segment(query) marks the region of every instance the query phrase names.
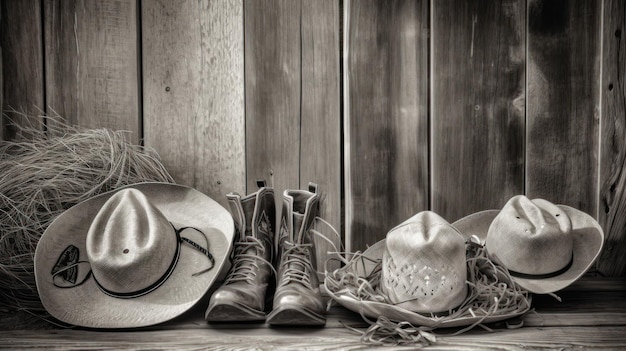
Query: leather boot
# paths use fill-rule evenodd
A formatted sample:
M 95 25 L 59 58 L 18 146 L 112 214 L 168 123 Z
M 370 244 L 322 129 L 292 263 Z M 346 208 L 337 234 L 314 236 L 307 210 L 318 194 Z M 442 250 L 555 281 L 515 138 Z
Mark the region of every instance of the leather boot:
M 268 284 L 272 276 L 273 242 L 276 218 L 276 213 L 273 188 L 267 187 L 264 181 L 258 181 L 259 190 L 242 198 L 239 194 L 231 193 L 227 195 L 228 201 L 235 224 L 236 230 L 234 248 L 231 254 L 231 267 L 221 287 L 216 290 L 211 297 L 205 317 L 209 321 L 265 321 L 265 303 Z
M 274 296 L 272 312 L 267 316 L 267 322 L 272 325 L 324 325 L 326 320 L 324 305 L 321 297 L 316 264 L 315 250 L 311 230 L 313 223 L 319 212 L 319 197 L 316 184 L 309 184 L 309 191 L 301 190 L 285 190 L 283 197 L 283 202 L 280 227 L 277 242 L 277 250 L 279 259 L 277 287 Z

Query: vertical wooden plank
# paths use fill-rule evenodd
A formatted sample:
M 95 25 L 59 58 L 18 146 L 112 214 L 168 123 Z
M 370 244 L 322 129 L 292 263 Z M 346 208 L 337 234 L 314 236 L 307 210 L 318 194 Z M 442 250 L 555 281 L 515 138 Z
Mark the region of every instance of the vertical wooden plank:
M 602 96 L 600 174 L 600 195 L 599 220 L 605 232 L 605 247 L 597 263 L 597 267 L 600 272 L 609 276 L 624 276 L 626 272 L 626 256 L 623 250 L 626 244 L 626 111 L 626 2 L 619 0 L 604 0 L 602 43 L 602 82 L 600 90 Z
M 2 51 L 2 112 L 13 110 L 35 118 L 28 121 L 18 114 L 12 112 L 8 115 L 15 124 L 24 126 L 37 121 L 42 122 L 40 117 L 45 107 L 44 88 L 41 4 L 40 0 L 28 0 L 18 1 L 2 0 L 0 11 L 2 15 L 0 38 L 0 46 Z M 7 124 L 7 116 L 2 115 L 3 136 L 6 141 L 16 137 L 16 130 Z M 44 123 L 39 123 L 42 127 Z
M 476 211 L 492 208 L 500 208 L 509 197 L 523 192 L 524 172 L 525 28 L 525 2 L 521 0 L 508 0 L 503 2 L 446 0 L 433 2 L 432 17 L 432 173 L 432 209 L 451 222 Z
M 334 0 L 325 0 L 321 1 L 302 1 L 302 97 L 300 171 L 300 183 L 302 187 L 312 180 L 319 185 L 319 190 L 323 196 L 320 216 L 326 220 L 340 233 L 341 229 L 341 152 L 340 69 L 340 52 L 339 42 L 340 22 L 339 3 Z M 332 246 L 318 240 L 317 251 L 318 267 L 323 267 L 327 251 L 333 250 Z M 341 248 L 341 238 L 336 237 L 331 231 L 324 234 L 335 244 L 337 249 Z
M 45 44 L 46 99 L 49 114 L 57 113 L 71 123 L 89 128 L 107 127 L 116 130 L 130 130 L 129 140 L 138 142 L 140 137 L 140 108 L 138 62 L 138 45 L 137 0 L 90 1 L 86 0 L 44 0 Z
M 600 29 L 601 1 L 567 0 L 550 1 L 530 0 L 528 4 L 528 50 L 527 149 L 526 192 L 528 196 L 544 198 L 556 203 L 569 205 L 596 216 L 598 201 L 598 174 L 600 49 L 601 45 Z
M 6 33 L 3 29 L 2 24 L 2 5 L 4 2 L 4 0 L 0 3 L 0 87 L 3 89 L 0 89 L 0 109 L 4 110 L 3 100 L 4 90 L 3 75 L 2 43 L 3 39 L 2 38 L 3 34 Z M 5 140 L 4 135 L 5 135 L 4 128 L 5 130 L 3 121 L 4 117 L 0 110 L 0 141 Z
M 244 123 L 243 9 L 242 0 L 210 1 L 142 1 L 142 25 L 144 96 L 144 118 L 145 144 L 156 149 L 177 183 L 193 186 L 226 206 L 226 194 L 233 191 L 245 194 Z
M 348 251 L 360 250 L 386 236 L 387 231 L 417 212 L 428 208 L 428 36 L 429 16 L 428 1 L 369 1 L 346 1 L 345 7 L 346 17 L 345 25 L 344 68 L 345 105 L 344 116 L 345 136 L 346 226 L 346 244 Z
M 281 0 L 272 0 L 266 1 L 246 0 L 244 4 L 245 34 L 245 100 L 246 122 L 246 164 L 248 191 L 256 190 L 255 180 L 260 178 L 265 179 L 274 186 L 279 198 L 284 189 L 298 189 L 300 185 L 299 164 L 300 156 L 302 76 L 301 57 L 301 1 Z

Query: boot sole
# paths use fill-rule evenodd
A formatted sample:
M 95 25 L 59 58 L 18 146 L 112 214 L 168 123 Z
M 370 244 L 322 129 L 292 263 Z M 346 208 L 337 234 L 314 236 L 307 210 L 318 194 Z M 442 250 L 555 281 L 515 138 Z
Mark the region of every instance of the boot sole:
M 265 321 L 266 317 L 264 312 L 249 308 L 245 306 L 221 304 L 215 306 L 206 312 L 205 319 L 210 322 L 242 322 Z
M 267 317 L 267 323 L 271 325 L 289 325 L 318 326 L 323 326 L 326 322 L 326 317 L 298 306 L 283 306 L 273 310 Z

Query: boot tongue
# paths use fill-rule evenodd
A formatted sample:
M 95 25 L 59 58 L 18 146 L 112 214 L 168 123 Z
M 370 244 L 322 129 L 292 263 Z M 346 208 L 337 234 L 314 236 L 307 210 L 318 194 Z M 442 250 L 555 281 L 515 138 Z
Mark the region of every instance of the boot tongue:
M 293 212 L 293 239 L 295 243 L 304 244 L 311 244 L 313 240 L 309 231 L 312 228 L 315 217 L 317 214 L 314 208 L 312 208 L 305 214 L 297 212 Z
M 305 219 L 305 215 L 300 213 L 294 213 L 293 216 L 293 238 L 294 242 L 298 244 L 302 244 L 306 243 L 304 239 L 304 232 L 303 228 L 302 228 L 305 222 L 304 219 Z
M 256 201 L 253 200 L 255 199 L 251 199 L 247 201 L 242 201 L 241 204 L 243 211 L 245 219 L 245 232 L 241 234 L 242 238 L 241 236 L 240 240 L 245 242 L 245 238 L 253 235 L 253 215 Z

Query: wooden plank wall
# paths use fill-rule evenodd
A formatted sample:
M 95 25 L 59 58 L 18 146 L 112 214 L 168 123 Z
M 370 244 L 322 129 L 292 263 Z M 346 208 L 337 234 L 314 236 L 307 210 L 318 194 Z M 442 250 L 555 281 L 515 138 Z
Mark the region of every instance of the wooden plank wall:
M 2 106 L 35 114 L 56 112 L 78 125 L 130 130 L 131 139 L 156 149 L 177 182 L 193 186 L 224 203 L 225 193 L 255 191 L 255 179 L 266 178 L 279 194 L 287 188 L 305 188 L 309 181 L 317 182 L 324 196 L 322 215 L 341 231 L 348 250 L 360 250 L 384 237 L 387 231 L 418 211 L 432 209 L 451 222 L 474 211 L 501 207 L 509 197 L 521 193 L 577 207 L 597 217 L 607 233 L 606 248 L 597 264 L 599 273 L 617 277 L 626 273 L 626 175 L 626 84 L 625 6 L 621 0 L 507 0 L 499 2 L 452 0 L 351 0 L 331 1 L 254 0 L 194 1 L 1 0 Z M 14 132 L 5 127 L 4 138 L 12 139 Z
M 3 76 L 2 61 L 3 63 L 2 54 L 2 50 L 3 44 L 4 43 L 0 42 L 0 87 L 2 87 L 2 89 L 0 89 L 0 107 L 4 106 L 3 105 L 3 98 L 4 94 L 3 87 L 4 87 L 3 80 Z M 3 118 L 0 118 L 0 140 L 5 140 L 5 136 Z M 0 33 L 4 32 L 5 30 L 2 26 L 3 22 L 2 21 L 2 4 L 0 4 Z M 5 39 L 3 38 L 5 37 L 0 35 L 0 40 L 1 40 Z
M 225 206 L 227 192 L 245 193 L 245 159 L 243 41 L 243 10 L 241 1 L 163 1 L 142 1 L 141 12 L 144 131 L 145 145 L 156 149 L 177 183 L 190 185 L 208 194 Z
M 43 41 L 42 30 L 42 4 L 39 0 L 7 1 L 2 0 L 0 9 L 1 17 L 1 33 L 0 44 L 2 52 L 3 85 L 2 89 L 3 101 L 2 110 L 7 111 L 12 110 L 17 111 L 2 119 L 3 138 L 12 139 L 16 137 L 16 129 L 10 126 L 8 116 L 16 125 L 25 125 L 30 123 L 19 114 L 25 114 L 31 116 L 41 116 L 45 110 Z
M 601 255 L 597 266 L 600 271 L 611 276 L 617 276 L 626 274 L 626 256 L 624 252 L 626 245 L 626 116 L 626 2 L 619 0 L 604 1 L 603 22 L 603 29 L 601 33 L 602 48 L 602 79 L 599 88 L 601 96 L 600 140 L 599 187 L 599 220 L 605 231 L 605 249 Z
M 598 199 L 598 150 L 600 109 L 599 90 L 600 86 L 601 10 L 602 3 L 598 1 L 542 1 L 534 0 L 528 2 L 528 54 L 527 112 L 526 193 L 533 197 L 545 197 L 557 203 L 566 204 L 596 215 Z M 559 150 L 556 152 L 546 152 L 546 150 Z
M 428 35 L 429 9 L 427 1 L 346 1 L 345 18 L 344 64 L 346 159 L 345 165 L 346 193 L 346 232 L 351 234 L 346 246 L 349 251 L 360 250 L 382 238 L 390 228 L 429 206 L 428 167 Z
M 129 139 L 139 143 L 140 135 L 140 106 L 138 63 L 137 0 L 94 1 L 88 0 L 70 0 L 68 1 L 44 1 L 44 24 L 45 80 L 46 106 L 48 114 L 57 113 L 71 123 L 89 128 L 107 127 L 116 130 L 130 131 Z
M 512 0 L 500 2 L 480 1 L 432 1 L 431 73 L 432 85 L 431 97 L 432 151 L 432 208 L 451 222 L 476 211 L 500 207 L 513 195 L 523 193 L 524 167 L 525 30 L 525 1 Z
M 255 179 L 265 179 L 276 188 L 278 209 L 281 205 L 280 197 L 285 189 L 297 189 L 306 188 L 309 182 L 317 183 L 324 200 L 321 215 L 340 231 L 340 149 L 340 145 L 339 40 L 339 9 L 335 0 L 313 1 L 265 1 L 247 0 L 244 7 L 245 49 L 246 172 L 248 189 L 255 189 Z M 341 239 L 326 231 L 330 240 L 338 247 Z M 330 249 L 322 240 L 318 249 L 320 254 Z

